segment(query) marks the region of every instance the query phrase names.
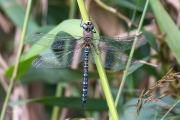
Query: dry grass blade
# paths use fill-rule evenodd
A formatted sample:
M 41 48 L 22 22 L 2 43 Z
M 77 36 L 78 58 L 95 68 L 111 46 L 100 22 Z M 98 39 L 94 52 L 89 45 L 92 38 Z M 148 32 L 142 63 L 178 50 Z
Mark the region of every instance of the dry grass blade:
M 152 86 L 144 93 L 144 88 L 139 98 L 138 97 L 137 107 L 138 105 L 137 110 L 137 116 L 139 115 L 140 111 L 141 110 L 143 105 L 142 101 L 142 97 L 146 97 L 144 96 L 151 95 L 144 101 L 144 104 L 150 102 L 162 102 L 162 98 L 166 96 L 167 94 L 167 92 L 163 94 L 159 97 L 157 99 L 153 99 L 155 98 L 155 94 L 150 95 L 150 94 L 154 92 L 157 88 L 162 88 L 166 87 L 170 85 L 170 82 L 172 82 L 176 80 L 178 78 L 180 78 L 180 74 L 179 72 L 177 73 L 170 73 L 172 69 L 170 69 L 166 74 L 165 76 L 164 76 Z
M 149 89 L 143 96 L 145 96 L 152 93 L 156 88 L 156 85 L 154 85 L 150 88 Z
M 172 82 L 176 80 L 177 79 L 173 79 L 169 80 L 165 80 L 168 82 Z
M 107 6 L 107 5 L 102 2 L 98 0 L 95 0 L 96 3 L 104 9 L 109 12 L 117 16 L 126 22 L 128 25 L 129 27 L 131 24 L 134 25 L 136 28 L 137 26 L 137 24 L 135 23 L 131 23 L 131 20 L 119 12 L 118 11 L 118 10 L 112 7 Z
M 142 100 L 143 94 L 145 90 L 145 87 L 141 93 L 140 97 L 138 99 L 137 105 L 137 109 L 136 118 L 138 116 L 143 105 Z
M 161 100 L 163 97 L 167 95 L 167 93 L 164 93 L 164 94 L 159 97 L 159 98 L 152 100 L 152 102 L 162 102 L 162 100 Z
M 162 102 L 162 100 L 160 99 L 154 99 L 156 100 L 152 100 L 152 102 Z
M 156 87 L 165 87 L 170 85 L 170 83 L 159 83 L 161 84 L 157 84 Z
M 158 98 L 158 99 L 162 99 L 163 97 L 167 95 L 167 93 L 165 93 Z
M 137 105 L 139 105 L 142 100 L 143 95 L 145 90 L 145 87 L 141 93 L 140 97 L 138 99 Z
M 153 100 L 155 96 L 155 94 L 152 95 L 146 99 L 144 103 L 147 103 Z
M 174 73 L 174 77 L 179 78 L 180 78 L 180 72 L 176 73 Z

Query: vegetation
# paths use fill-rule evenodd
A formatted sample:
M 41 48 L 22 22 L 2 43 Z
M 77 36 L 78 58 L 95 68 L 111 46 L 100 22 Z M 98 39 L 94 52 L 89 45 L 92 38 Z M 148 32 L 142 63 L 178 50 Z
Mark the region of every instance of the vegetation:
M 1 37 L 0 52 L 0 106 L 1 116 L 0 120 L 13 120 L 18 118 L 25 120 L 66 120 L 64 119 L 78 120 L 83 119 L 88 120 L 92 119 L 97 120 L 115 119 L 124 120 L 180 120 L 180 88 L 179 84 L 180 76 L 180 56 L 179 52 L 180 40 L 179 42 L 180 34 L 180 19 L 179 15 L 180 3 L 178 0 L 171 1 L 159 0 L 90 0 L 85 1 L 81 0 L 51 0 L 47 1 L 39 0 L 35 1 L 29 0 L 30 1 L 22 0 L 18 1 L 14 0 L 0 0 L 0 33 Z M 26 42 L 30 34 L 37 32 L 52 34 L 82 36 L 83 30 L 80 26 L 82 18 L 84 23 L 89 20 L 94 24 L 97 32 L 95 36 L 104 36 L 119 37 L 133 35 L 144 34 L 148 42 L 142 47 L 135 49 L 135 41 L 132 50 L 125 51 L 125 54 L 129 55 L 129 63 L 124 70 L 119 70 L 115 72 L 108 70 L 104 71 L 103 67 L 89 63 L 89 76 L 88 97 L 86 109 L 82 108 L 81 97 L 83 74 L 83 64 L 73 65 L 68 68 L 50 69 L 38 69 L 31 66 L 32 62 L 37 56 L 54 51 L 35 44 L 30 44 Z M 134 67 L 130 67 L 130 62 L 132 57 L 138 59 L 142 64 L 138 65 Z M 94 51 L 93 55 L 100 60 L 95 63 L 101 62 L 100 57 Z

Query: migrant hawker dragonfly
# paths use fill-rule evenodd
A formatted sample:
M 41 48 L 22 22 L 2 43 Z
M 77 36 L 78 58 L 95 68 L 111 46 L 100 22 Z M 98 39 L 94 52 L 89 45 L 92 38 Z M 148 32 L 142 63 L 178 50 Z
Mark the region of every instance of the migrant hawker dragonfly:
M 28 41 L 31 42 L 53 49 L 58 50 L 57 52 L 46 54 L 42 56 L 37 57 L 32 63 L 33 66 L 37 68 L 62 68 L 66 67 L 71 66 L 73 60 L 74 60 L 75 56 L 80 54 L 80 58 L 79 59 L 76 63 L 80 63 L 80 62 L 84 61 L 84 78 L 83 82 L 82 99 L 82 106 L 84 109 L 86 105 L 88 86 L 88 61 L 90 60 L 94 63 L 96 64 L 94 58 L 92 54 L 92 50 L 93 50 L 98 54 L 101 56 L 102 61 L 101 65 L 106 68 L 110 70 L 117 70 L 124 69 L 127 63 L 128 57 L 121 52 L 126 50 L 131 49 L 135 37 L 139 38 L 135 47 L 139 47 L 143 45 L 147 42 L 144 35 L 142 34 L 141 34 L 137 36 L 117 37 L 107 37 L 103 36 L 95 37 L 93 35 L 96 31 L 95 32 L 94 26 L 89 20 L 82 25 L 81 26 L 83 29 L 83 36 L 63 36 L 48 34 L 40 33 L 36 33 L 32 34 L 28 37 Z M 132 66 L 138 63 L 138 61 L 134 59 L 133 58 L 130 65 Z

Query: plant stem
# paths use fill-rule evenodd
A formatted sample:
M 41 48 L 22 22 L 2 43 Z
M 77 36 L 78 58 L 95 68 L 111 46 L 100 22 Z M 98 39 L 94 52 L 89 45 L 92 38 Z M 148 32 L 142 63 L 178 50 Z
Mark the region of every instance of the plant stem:
M 54 106 L 53 109 L 52 113 L 51 120 L 58 120 L 59 119 L 59 115 L 60 107 L 58 106 Z M 61 82 L 62 83 L 58 83 L 57 86 L 56 91 L 56 95 L 54 96 L 59 97 L 63 94 L 62 93 L 63 83 Z
M 70 0 L 71 2 L 70 10 L 69 15 L 69 19 L 73 19 L 75 15 L 76 9 L 76 0 Z
M 122 91 L 126 78 L 128 74 L 128 70 L 130 66 L 130 63 L 132 59 L 132 57 L 134 53 L 135 48 L 137 41 L 137 37 L 135 37 L 132 47 L 128 60 L 126 67 L 124 71 L 124 72 L 121 84 L 120 85 L 119 89 L 115 102 L 115 106 L 117 107 L 119 99 L 120 99 L 120 94 L 121 96 Z M 138 29 L 136 32 L 136 36 L 138 36 L 140 33 L 141 28 L 144 20 L 145 14 L 146 13 L 149 2 L 149 0 L 147 0 L 145 5 L 143 13 L 139 24 Z
M 180 101 L 180 99 L 167 111 L 166 114 L 159 120 L 164 120 L 164 119 L 169 113 Z
M 156 107 L 156 111 L 155 115 L 154 120 L 156 120 L 158 113 L 159 106 Z
M 99 65 L 96 65 L 100 78 L 103 90 L 107 101 L 111 116 L 112 120 L 117 120 L 119 119 L 115 106 L 114 102 L 110 89 L 108 82 L 107 77 L 105 73 L 105 71 L 103 67 Z M 82 0 L 77 0 L 81 14 L 84 22 L 89 21 L 89 16 L 88 18 L 87 12 L 85 8 L 84 1 Z M 96 63 L 99 64 L 101 64 L 101 59 L 99 54 L 97 54 L 92 48 L 92 53 Z
M 83 0 L 77 0 L 80 11 L 84 22 L 89 21 L 89 17 L 86 10 L 85 5 Z
M 10 80 L 10 83 L 8 89 L 7 95 L 6 95 L 3 107 L 1 114 L 0 120 L 4 120 L 5 114 L 5 112 L 7 108 L 11 92 L 12 92 L 13 84 L 16 78 L 16 77 L 18 70 L 20 58 L 23 46 L 24 39 L 26 34 L 27 26 L 30 12 L 31 4 L 32 4 L 32 0 L 29 0 L 26 12 L 23 26 L 21 38 L 20 43 L 18 50 L 17 57 L 15 62 L 15 66 L 13 72 L 13 74 Z
M 95 0 L 95 1 L 101 8 L 110 13 L 116 16 L 125 21 L 128 25 L 128 26 L 133 25 L 136 27 L 138 26 L 136 25 L 138 24 L 134 23 L 134 21 L 132 21 L 125 16 L 119 12 L 118 11 L 118 10 L 112 7 L 108 6 L 105 4 L 100 0 Z
M 131 18 L 131 23 L 128 29 L 128 36 L 129 34 L 129 33 L 132 27 L 132 23 L 134 23 L 136 14 L 137 12 L 137 8 L 139 7 L 140 3 L 141 0 L 138 0 L 137 3 L 136 7 L 133 13 L 132 20 Z

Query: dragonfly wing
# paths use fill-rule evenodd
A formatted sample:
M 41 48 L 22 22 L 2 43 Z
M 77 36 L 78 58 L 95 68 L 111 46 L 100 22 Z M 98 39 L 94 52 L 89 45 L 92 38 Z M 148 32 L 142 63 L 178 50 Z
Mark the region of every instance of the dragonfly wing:
M 128 58 L 130 58 L 121 52 L 111 51 L 109 50 L 105 52 L 104 50 L 100 50 L 100 53 L 99 54 L 101 58 L 102 63 L 101 64 L 97 64 L 98 65 L 100 65 L 110 70 L 116 71 L 118 70 L 125 69 L 125 67 L 127 64 Z M 135 59 L 131 59 L 133 60 L 131 61 L 130 66 L 133 66 L 137 64 L 141 64 Z M 97 63 L 94 61 L 96 61 L 92 54 L 90 56 L 90 60 L 94 63 L 96 64 Z
M 66 67 L 71 66 L 71 65 L 73 61 L 74 60 L 77 64 L 83 61 L 84 57 L 84 55 L 82 49 L 76 49 L 78 50 L 66 51 L 62 51 L 51 53 L 46 54 L 38 57 L 32 62 L 32 66 L 36 67 L 37 68 L 62 68 Z M 76 56 L 81 56 L 79 57 Z
M 76 36 L 76 38 L 73 36 L 65 36 L 65 37 L 57 35 L 50 34 L 40 33 L 34 33 L 30 35 L 29 34 L 27 42 L 32 42 L 37 44 L 40 45 L 53 49 L 57 49 L 72 48 L 76 45 L 78 44 L 82 44 L 81 40 L 80 42 L 81 37 Z
M 132 48 L 133 43 L 136 36 L 134 34 L 134 36 L 118 37 L 109 37 L 101 36 L 92 38 L 96 41 L 97 41 L 97 42 L 99 49 L 103 48 L 104 49 L 116 51 L 124 51 Z M 144 35 L 143 34 L 139 34 L 141 35 L 137 36 L 137 40 L 138 39 L 136 44 L 136 48 L 137 48 L 145 44 L 146 44 L 147 41 Z

